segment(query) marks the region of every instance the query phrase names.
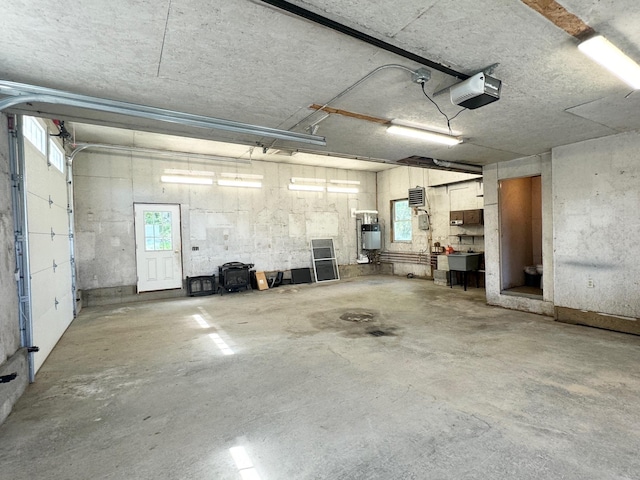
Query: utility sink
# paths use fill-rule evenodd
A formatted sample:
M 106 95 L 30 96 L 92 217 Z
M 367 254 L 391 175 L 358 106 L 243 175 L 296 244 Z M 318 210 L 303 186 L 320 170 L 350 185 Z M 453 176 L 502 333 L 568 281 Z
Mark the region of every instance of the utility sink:
M 479 269 L 479 266 L 481 253 L 464 253 L 461 252 L 457 253 L 452 253 L 448 255 L 449 269 L 453 271 L 474 271 Z

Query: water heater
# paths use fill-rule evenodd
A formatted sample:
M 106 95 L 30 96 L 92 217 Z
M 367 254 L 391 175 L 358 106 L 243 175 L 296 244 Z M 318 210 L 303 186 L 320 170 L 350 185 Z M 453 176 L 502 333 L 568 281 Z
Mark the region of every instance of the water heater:
M 381 249 L 381 231 L 380 224 L 374 223 L 376 224 L 364 224 L 361 226 L 362 246 L 362 250 L 376 250 Z

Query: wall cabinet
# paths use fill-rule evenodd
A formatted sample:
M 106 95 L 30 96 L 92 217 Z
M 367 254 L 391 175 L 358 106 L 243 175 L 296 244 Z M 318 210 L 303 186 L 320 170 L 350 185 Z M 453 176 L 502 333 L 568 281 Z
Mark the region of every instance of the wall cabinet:
M 454 226 L 458 226 L 483 225 L 483 209 L 473 209 L 475 210 L 451 211 L 450 214 L 450 224 Z

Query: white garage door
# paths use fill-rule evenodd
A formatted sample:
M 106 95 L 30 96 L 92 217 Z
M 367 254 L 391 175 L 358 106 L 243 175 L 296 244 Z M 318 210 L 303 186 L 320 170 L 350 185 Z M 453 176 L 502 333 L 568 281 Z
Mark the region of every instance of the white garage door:
M 67 187 L 65 174 L 53 165 L 48 164 L 47 151 L 55 154 L 55 147 L 51 145 L 47 134 L 40 145 L 36 145 L 26 137 L 24 141 L 29 252 L 31 279 L 31 287 L 33 343 L 41 349 L 34 356 L 34 373 L 39 369 L 73 319 L 73 310 L 72 277 L 70 255 L 69 219 L 67 204 Z M 43 121 L 37 120 L 40 125 L 44 126 Z M 41 151 L 44 144 L 45 154 Z M 25 131 L 29 123 L 25 122 Z M 64 155 L 62 168 L 64 169 Z

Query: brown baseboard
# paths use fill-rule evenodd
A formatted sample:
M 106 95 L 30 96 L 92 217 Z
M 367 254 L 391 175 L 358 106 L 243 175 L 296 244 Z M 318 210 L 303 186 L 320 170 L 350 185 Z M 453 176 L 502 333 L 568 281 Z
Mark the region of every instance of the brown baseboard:
M 556 321 L 577 325 L 582 325 L 610 330 L 625 333 L 640 335 L 640 319 L 636 318 L 635 319 L 607 314 L 555 306 L 555 317 Z

